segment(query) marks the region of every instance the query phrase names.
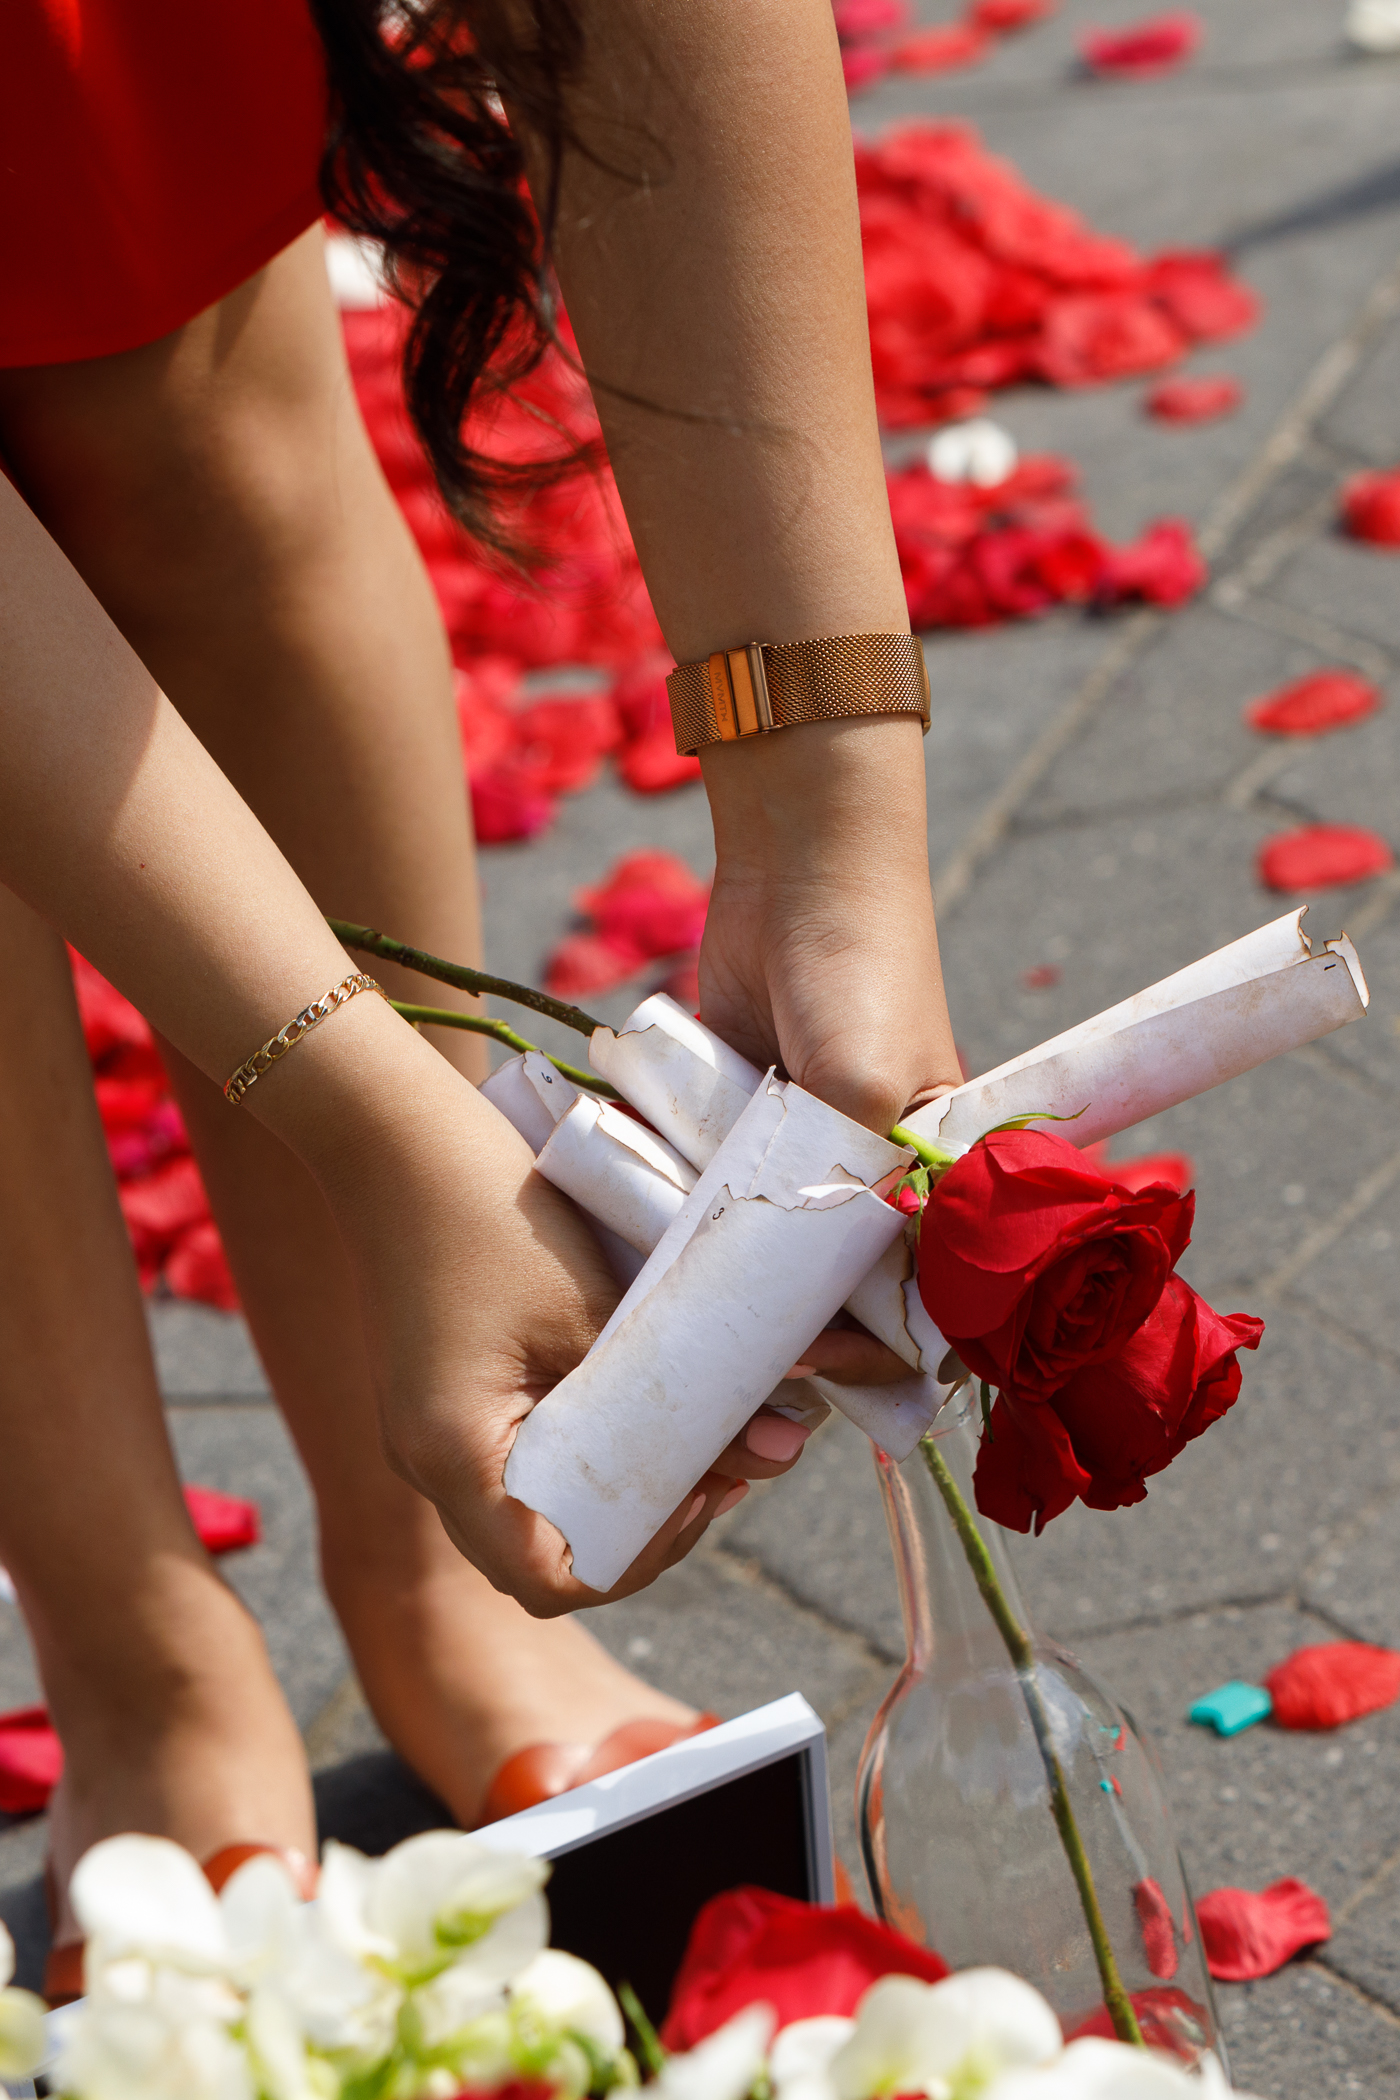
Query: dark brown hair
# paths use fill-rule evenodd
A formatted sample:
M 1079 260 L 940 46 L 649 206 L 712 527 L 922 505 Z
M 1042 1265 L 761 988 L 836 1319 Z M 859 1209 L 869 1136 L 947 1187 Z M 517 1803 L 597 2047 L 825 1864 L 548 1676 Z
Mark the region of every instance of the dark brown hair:
M 467 443 L 462 428 L 474 395 L 515 385 L 536 367 L 554 338 L 554 300 L 549 264 L 562 154 L 570 138 L 565 97 L 580 68 L 584 37 L 571 0 L 309 0 L 328 60 L 333 113 L 321 181 L 328 210 L 351 232 L 384 243 L 391 283 L 415 309 L 403 363 L 408 407 L 450 509 L 476 538 L 502 549 L 512 543 L 495 518 L 500 499 L 525 492 L 580 453 L 562 438 L 554 460 L 502 461 Z M 540 140 L 549 172 L 538 212 L 525 188 L 525 158 L 502 113 L 502 94 Z

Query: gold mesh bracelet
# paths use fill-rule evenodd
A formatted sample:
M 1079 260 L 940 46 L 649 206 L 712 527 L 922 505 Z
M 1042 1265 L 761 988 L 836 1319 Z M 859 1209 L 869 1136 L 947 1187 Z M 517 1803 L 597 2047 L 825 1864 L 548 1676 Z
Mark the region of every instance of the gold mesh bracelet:
M 714 653 L 705 661 L 679 666 L 667 679 L 677 750 L 687 756 L 708 745 L 813 722 L 885 713 L 919 715 L 926 734 L 929 726 L 930 689 L 921 643 L 912 635 L 875 633 L 835 636 L 785 644 L 756 644 Z
M 374 992 L 387 999 L 387 995 L 375 980 L 361 972 L 353 972 L 328 993 L 302 1011 L 240 1066 L 225 1083 L 223 1093 L 231 1105 L 238 1105 L 258 1078 L 320 1022 L 360 992 Z

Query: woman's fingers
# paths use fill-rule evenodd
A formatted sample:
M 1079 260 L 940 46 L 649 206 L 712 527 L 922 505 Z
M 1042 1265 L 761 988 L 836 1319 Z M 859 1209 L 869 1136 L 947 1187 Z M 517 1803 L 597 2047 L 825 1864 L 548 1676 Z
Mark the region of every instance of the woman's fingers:
M 793 1368 L 786 1376 L 817 1374 L 839 1385 L 858 1386 L 886 1386 L 915 1375 L 907 1363 L 868 1331 L 853 1324 L 824 1329 L 804 1351 L 801 1365 Z

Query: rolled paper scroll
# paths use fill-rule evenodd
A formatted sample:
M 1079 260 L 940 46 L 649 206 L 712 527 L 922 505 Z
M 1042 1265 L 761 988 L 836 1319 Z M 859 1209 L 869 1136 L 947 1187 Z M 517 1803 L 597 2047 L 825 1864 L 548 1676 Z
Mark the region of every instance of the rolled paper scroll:
M 581 1100 L 588 1099 L 541 1052 L 532 1051 L 504 1062 L 482 1085 L 480 1090 L 525 1139 L 537 1157 L 554 1136 L 557 1126 Z M 625 1290 L 641 1270 L 642 1256 L 626 1239 L 613 1231 L 605 1219 L 595 1217 L 591 1223 L 619 1286 Z
M 679 1211 L 697 1179 L 696 1170 L 669 1144 L 623 1111 L 580 1093 L 566 1114 L 555 1124 L 537 1157 L 537 1170 L 572 1198 L 595 1220 L 605 1225 L 636 1250 L 649 1256 Z
M 618 1030 L 598 1029 L 590 1042 L 590 1061 L 692 1165 L 704 1167 L 759 1085 L 760 1073 L 669 997 L 658 993 L 639 1005 Z M 847 1309 L 918 1374 L 936 1367 L 946 1347 L 920 1306 L 914 1324 L 923 1331 L 919 1339 L 912 1335 L 904 1307 L 878 1284 Z M 883 1394 L 898 1393 L 910 1424 L 921 1411 L 925 1428 L 942 1395 L 926 1387 L 920 1396 L 892 1387 L 879 1389 Z M 855 1410 L 861 1403 L 827 1381 L 817 1380 L 824 1397 L 867 1426 Z M 902 1451 L 875 1437 L 896 1458 L 906 1457 L 923 1430 L 919 1428 Z M 913 1272 L 907 1258 L 890 1257 L 899 1277 Z M 588 1198 L 572 1187 L 569 1192 L 588 1209 Z M 551 1169 L 541 1160 L 539 1169 L 548 1175 Z M 932 1364 L 926 1359 L 936 1343 Z
M 552 1135 L 556 1125 L 579 1097 L 579 1090 L 550 1064 L 549 1060 L 536 1050 L 507 1060 L 483 1082 L 480 1091 L 502 1113 L 537 1155 Z
M 957 1151 L 1000 1123 L 1044 1111 L 1047 1117 L 1073 1118 L 1065 1133 L 1079 1146 L 1108 1137 L 1362 1017 L 1370 998 L 1354 946 L 1344 936 L 1313 952 L 1302 932 L 1299 909 L 908 1116 L 908 1129 Z
M 903 1219 L 876 1191 L 908 1161 L 907 1153 L 794 1086 L 769 1076 L 748 1103 L 585 1360 L 522 1423 L 504 1475 L 507 1491 L 552 1521 L 569 1542 L 578 1579 L 596 1589 L 609 1589 L 675 1509 L 902 1229 Z
M 556 1123 L 541 1115 L 538 1071 L 530 1083 L 528 1058 L 516 1058 L 493 1074 L 483 1089 L 533 1147 L 538 1137 L 537 1169 L 577 1203 L 588 1217 L 624 1290 L 628 1287 L 681 1208 L 696 1179 L 695 1171 L 673 1148 L 630 1117 L 568 1086 L 573 1103 Z M 784 1379 L 763 1404 L 810 1429 L 820 1426 L 834 1404 L 897 1461 L 910 1454 L 944 1397 L 943 1389 L 920 1377 L 880 1387 L 847 1388 L 815 1377 L 803 1380 Z
M 656 994 L 644 1001 L 617 1031 L 599 1027 L 590 1040 L 590 1064 L 697 1169 L 707 1166 L 760 1084 L 761 1072 L 665 994 Z

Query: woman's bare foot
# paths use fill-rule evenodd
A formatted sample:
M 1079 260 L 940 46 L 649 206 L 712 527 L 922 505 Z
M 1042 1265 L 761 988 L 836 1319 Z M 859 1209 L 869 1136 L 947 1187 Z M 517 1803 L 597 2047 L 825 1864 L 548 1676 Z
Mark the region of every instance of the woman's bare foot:
M 375 1546 L 323 1544 L 323 1574 L 370 1708 L 393 1747 L 469 1829 L 479 1820 L 484 1796 L 499 1767 L 518 1750 L 540 1742 L 596 1745 L 625 1722 L 652 1718 L 682 1725 L 695 1719 L 695 1710 L 632 1677 L 574 1618 L 534 1620 L 512 1599 L 498 1592 L 453 1547 L 427 1503 L 407 1536 L 381 1533 Z
M 172 1837 L 202 1861 L 231 1843 L 266 1843 L 316 1857 L 315 1817 L 303 1748 L 254 1621 L 210 1565 L 165 1555 L 146 1570 L 138 1606 L 122 1624 L 108 1619 L 102 1641 L 83 1640 L 81 1653 L 40 1638 L 41 1662 L 52 1715 L 64 1743 L 66 1769 L 49 1805 L 50 1862 L 58 1907 L 53 1942 L 61 1945 L 79 1935 L 65 1897 L 72 1869 L 90 1845 L 109 1835 L 131 1830 Z

